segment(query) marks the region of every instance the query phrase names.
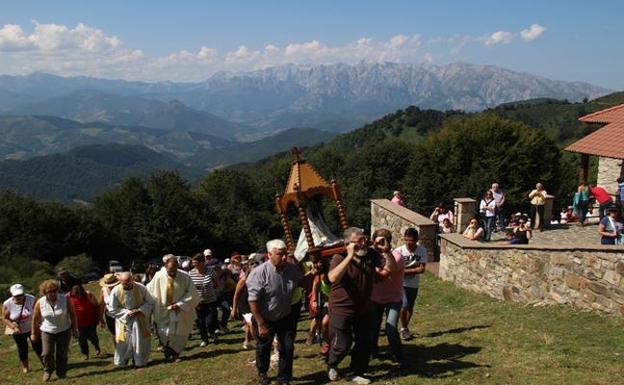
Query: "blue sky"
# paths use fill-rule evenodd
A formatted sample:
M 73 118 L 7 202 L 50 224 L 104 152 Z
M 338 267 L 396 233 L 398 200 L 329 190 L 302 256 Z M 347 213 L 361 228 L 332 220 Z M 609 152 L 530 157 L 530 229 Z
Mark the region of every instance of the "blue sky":
M 42 71 L 66 75 L 84 75 L 145 80 L 200 80 L 220 70 L 248 70 L 290 62 L 305 63 L 357 62 L 361 60 L 378 61 L 425 62 L 441 65 L 457 61 L 495 65 L 561 80 L 581 80 L 616 89 L 624 89 L 624 22 L 624 1 L 525 1 L 521 2 L 479 1 L 183 1 L 4 1 L 0 0 L 0 72 L 14 74 Z

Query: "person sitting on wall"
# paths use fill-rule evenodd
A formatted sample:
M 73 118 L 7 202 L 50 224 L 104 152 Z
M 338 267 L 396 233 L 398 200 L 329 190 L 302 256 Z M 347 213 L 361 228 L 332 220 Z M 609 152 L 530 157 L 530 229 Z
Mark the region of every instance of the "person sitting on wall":
M 439 202 L 430 217 L 430 219 L 438 224 L 441 231 L 443 225 L 444 219 L 448 219 L 454 225 L 454 216 L 452 211 L 446 208 L 443 202 Z
M 618 243 L 620 233 L 622 228 L 622 224 L 617 221 L 617 217 L 618 211 L 616 207 L 610 207 L 607 211 L 608 215 L 601 219 L 598 228 L 598 232 L 601 236 L 601 244 L 606 245 L 614 245 Z
M 532 232 L 531 228 L 527 224 L 527 217 L 521 216 L 518 220 L 518 226 L 515 226 L 513 230 L 513 238 L 510 242 L 510 244 L 528 244 L 532 236 Z
M 471 240 L 481 241 L 484 235 L 484 230 L 481 226 L 478 218 L 474 218 L 470 220 L 469 224 L 463 233 L 463 236 Z
M 454 232 L 454 228 L 452 223 L 451 222 L 448 218 L 445 218 L 443 221 L 442 226 L 440 229 L 442 233 L 447 234 L 452 233 Z

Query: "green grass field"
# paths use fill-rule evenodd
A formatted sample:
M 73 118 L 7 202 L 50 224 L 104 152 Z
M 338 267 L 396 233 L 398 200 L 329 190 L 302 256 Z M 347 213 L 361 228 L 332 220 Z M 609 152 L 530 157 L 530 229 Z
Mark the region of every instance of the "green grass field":
M 624 319 L 580 312 L 564 307 L 536 307 L 501 302 L 462 290 L 427 273 L 422 281 L 416 316 L 410 328 L 419 333 L 418 337 L 404 344 L 410 363 L 409 369 L 400 376 L 390 374 L 393 367 L 389 361 L 372 360 L 371 375 L 376 384 L 510 384 L 544 385 L 567 384 L 621 384 L 624 365 Z M 72 342 L 68 378 L 54 383 L 101 385 L 100 384 L 180 384 L 225 385 L 255 384 L 254 351 L 241 351 L 242 331 L 231 322 L 231 328 L 236 330 L 224 337 L 219 345 L 200 348 L 197 336 L 190 341 L 182 363 L 164 363 L 162 355 L 153 343 L 152 363 L 147 367 L 139 370 L 115 368 L 112 364 L 112 355 L 101 359 L 81 360 L 77 343 Z M 307 321 L 301 321 L 297 340 L 293 383 L 309 385 L 327 383 L 324 364 L 317 354 L 319 346 L 305 346 Z M 36 358 L 31 353 L 31 373 L 23 375 L 18 372 L 18 359 L 12 339 L 4 335 L 0 339 L 0 384 L 37 384 L 41 382 L 42 370 Z M 112 353 L 111 337 L 100 330 L 104 353 Z M 381 338 L 382 349 L 386 348 L 385 336 Z

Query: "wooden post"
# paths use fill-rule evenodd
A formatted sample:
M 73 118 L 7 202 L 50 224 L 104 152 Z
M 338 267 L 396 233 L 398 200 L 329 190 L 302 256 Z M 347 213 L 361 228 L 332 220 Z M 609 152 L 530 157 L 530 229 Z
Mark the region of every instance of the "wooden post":
M 346 217 L 345 209 L 341 199 L 341 195 L 336 182 L 334 178 L 331 181 L 332 192 L 334 196 L 338 212 L 338 217 L 341 229 L 344 231 L 349 227 Z
M 299 220 L 302 226 L 308 247 L 309 250 L 315 247 L 313 238 L 305 209 L 305 201 L 302 194 L 301 195 L 300 186 L 295 184 L 296 195 L 295 204 L 298 212 Z
M 587 154 L 581 154 L 581 163 L 579 173 L 579 182 L 583 182 L 587 183 L 588 176 L 589 162 L 589 155 Z
M 280 195 L 276 193 L 275 199 L 277 210 L 279 214 L 280 221 L 284 229 L 285 237 L 285 244 L 286 242 L 288 252 L 292 254 L 295 250 L 295 245 L 291 230 L 287 219 L 286 214 L 282 209 L 280 203 Z

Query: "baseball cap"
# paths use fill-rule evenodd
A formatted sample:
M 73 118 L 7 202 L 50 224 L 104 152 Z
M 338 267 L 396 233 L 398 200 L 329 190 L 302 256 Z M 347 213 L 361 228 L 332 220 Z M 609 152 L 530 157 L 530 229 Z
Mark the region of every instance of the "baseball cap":
M 12 296 L 24 295 L 24 289 L 23 285 L 19 284 L 15 284 L 10 287 L 10 292 Z

